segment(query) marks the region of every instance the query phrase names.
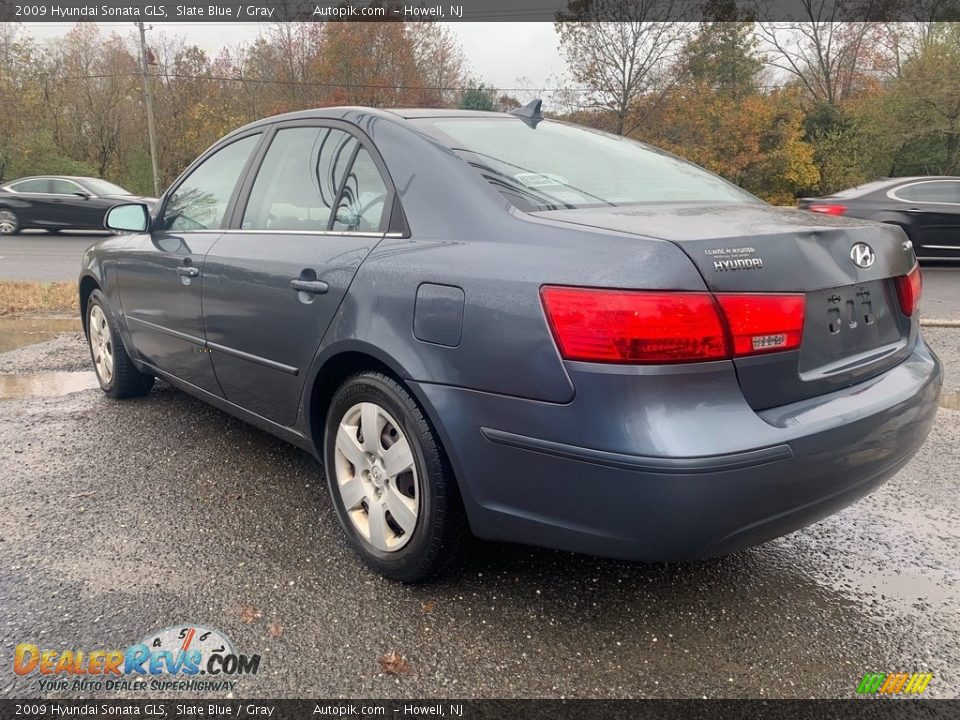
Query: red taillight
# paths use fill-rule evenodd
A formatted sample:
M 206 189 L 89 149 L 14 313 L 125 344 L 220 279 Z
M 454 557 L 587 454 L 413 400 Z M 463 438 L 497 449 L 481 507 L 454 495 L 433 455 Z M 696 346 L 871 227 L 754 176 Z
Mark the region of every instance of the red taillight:
M 545 310 L 562 356 L 569 360 L 630 363 L 663 363 L 722 359 L 729 355 L 724 331 L 715 302 L 709 293 L 655 292 L 607 290 L 547 286 L 540 290 Z
M 922 295 L 922 278 L 919 265 L 915 265 L 912 271 L 904 276 L 895 277 L 896 286 L 900 304 L 903 313 L 907 316 L 911 316 L 915 313 L 919 306 L 920 299 Z
M 803 328 L 805 299 L 803 295 L 758 294 L 717 294 L 717 298 L 730 329 L 735 355 L 740 356 L 795 349 L 800 346 Z
M 798 348 L 801 339 L 804 311 L 804 295 L 754 294 L 717 294 L 690 292 L 632 291 L 545 286 L 541 291 L 545 311 L 562 356 L 568 360 L 629 363 L 666 363 L 714 360 Z
M 835 216 L 841 216 L 845 214 L 847 207 L 840 204 L 834 204 L 816 203 L 808 206 L 806 209 L 810 211 Z

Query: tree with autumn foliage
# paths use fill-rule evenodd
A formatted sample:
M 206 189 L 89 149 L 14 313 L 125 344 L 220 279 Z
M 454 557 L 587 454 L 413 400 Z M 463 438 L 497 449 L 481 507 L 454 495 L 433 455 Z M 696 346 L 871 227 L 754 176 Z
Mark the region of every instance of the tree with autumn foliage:
M 659 109 L 636 135 L 641 138 L 704 166 L 770 202 L 791 205 L 798 192 L 815 187 L 819 179 L 812 146 L 805 141 L 804 115 L 797 90 L 763 92 L 759 84 L 764 65 L 758 54 L 751 22 L 705 22 L 682 48 L 672 91 L 659 102 Z

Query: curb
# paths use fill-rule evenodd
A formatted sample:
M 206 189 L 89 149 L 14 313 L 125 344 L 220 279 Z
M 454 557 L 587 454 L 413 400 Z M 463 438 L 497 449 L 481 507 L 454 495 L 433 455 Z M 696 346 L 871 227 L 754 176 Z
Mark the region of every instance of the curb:
M 947 328 L 960 328 L 960 320 L 944 319 L 937 319 L 921 318 L 920 323 L 922 327 Z

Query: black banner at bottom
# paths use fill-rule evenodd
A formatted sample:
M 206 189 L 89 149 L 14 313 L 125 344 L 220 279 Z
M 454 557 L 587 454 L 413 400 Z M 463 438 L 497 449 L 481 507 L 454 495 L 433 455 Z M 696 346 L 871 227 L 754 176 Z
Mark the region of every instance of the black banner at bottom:
M 65 718 L 113 718 L 136 717 L 158 720 L 180 720 L 196 718 L 294 720 L 333 718 L 391 718 L 397 720 L 429 718 L 452 720 L 525 720 L 530 719 L 571 720 L 618 720 L 622 718 L 661 720 L 727 720 L 777 720 L 781 719 L 816 720 L 891 720 L 960 717 L 960 700 L 921 700 L 861 698 L 849 700 L 459 700 L 66 700 L 0 700 L 0 719 L 5 720 L 61 720 Z

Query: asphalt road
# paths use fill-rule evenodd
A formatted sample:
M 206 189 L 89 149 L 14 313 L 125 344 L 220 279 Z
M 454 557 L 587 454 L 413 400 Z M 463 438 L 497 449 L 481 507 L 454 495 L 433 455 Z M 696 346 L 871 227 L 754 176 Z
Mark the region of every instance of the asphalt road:
M 397 586 L 367 570 L 344 546 L 319 469 L 312 457 L 160 383 L 147 398 L 114 402 L 92 388 L 57 397 L 21 396 L 0 401 L 0 697 L 38 696 L 37 680 L 11 673 L 12 648 L 23 641 L 60 649 L 121 649 L 162 627 L 197 622 L 225 631 L 241 652 L 262 654 L 260 674 L 237 681 L 235 697 L 851 697 L 864 672 L 925 671 L 935 673 L 926 695 L 953 698 L 960 692 L 960 454 L 960 411 L 942 408 L 927 444 L 910 464 L 877 492 L 841 513 L 785 538 L 722 559 L 686 565 L 649 565 L 611 561 L 513 546 L 477 543 L 462 569 L 429 586 Z M 61 337 L 0 355 L 0 375 L 19 374 L 22 391 L 31 372 L 87 370 L 87 352 L 77 336 Z M 932 329 L 925 332 L 948 366 L 947 390 L 960 390 L 960 330 Z M 396 676 L 385 673 L 377 659 L 396 651 L 410 670 Z M 42 377 L 33 391 L 52 386 Z
M 43 231 L 28 231 L 17 235 L 0 235 L 0 280 L 53 281 L 76 281 L 79 272 L 81 258 L 86 248 L 108 234 L 74 231 L 51 235 Z
M 77 232 L 51 236 L 42 231 L 31 231 L 23 234 L 12 236 L 0 236 L 0 280 L 65 281 L 74 281 L 78 274 L 81 257 L 85 249 L 103 235 Z M 960 319 L 960 260 L 956 263 L 924 264 L 924 296 L 922 311 L 924 317 L 940 319 Z

